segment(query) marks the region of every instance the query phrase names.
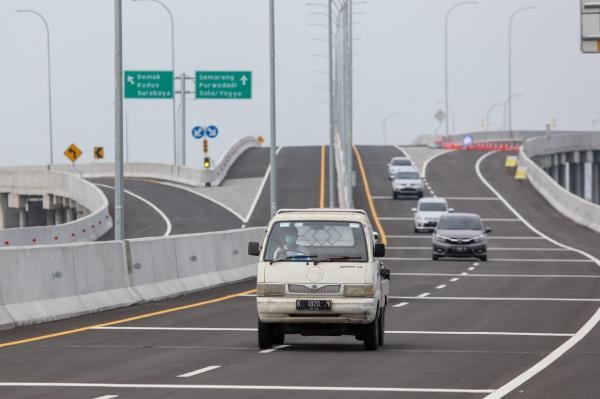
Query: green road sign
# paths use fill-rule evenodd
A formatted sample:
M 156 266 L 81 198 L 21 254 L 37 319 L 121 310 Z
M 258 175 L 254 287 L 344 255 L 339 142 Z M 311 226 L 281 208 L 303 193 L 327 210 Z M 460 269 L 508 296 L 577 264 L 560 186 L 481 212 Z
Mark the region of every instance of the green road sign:
M 201 99 L 250 99 L 252 95 L 252 71 L 196 71 L 196 98 Z
M 146 99 L 166 99 L 173 98 L 173 71 L 125 71 L 124 78 L 124 86 L 125 98 Z

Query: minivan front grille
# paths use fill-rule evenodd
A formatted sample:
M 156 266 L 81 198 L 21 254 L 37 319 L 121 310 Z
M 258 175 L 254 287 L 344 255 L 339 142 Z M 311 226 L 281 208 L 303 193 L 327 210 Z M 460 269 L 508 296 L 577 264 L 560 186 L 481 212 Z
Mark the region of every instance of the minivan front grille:
M 288 292 L 292 294 L 339 294 L 341 290 L 341 284 L 329 285 L 316 286 L 318 285 L 311 286 L 296 284 L 288 284 Z

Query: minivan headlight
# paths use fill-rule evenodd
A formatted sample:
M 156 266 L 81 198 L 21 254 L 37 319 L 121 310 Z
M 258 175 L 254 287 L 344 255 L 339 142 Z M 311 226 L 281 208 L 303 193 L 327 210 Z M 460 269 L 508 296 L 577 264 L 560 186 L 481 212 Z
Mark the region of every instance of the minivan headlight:
M 349 297 L 373 297 L 375 289 L 374 290 L 374 285 L 370 284 L 362 284 L 358 285 L 344 285 L 344 296 Z
M 257 286 L 257 296 L 281 296 L 285 295 L 285 284 L 258 283 Z

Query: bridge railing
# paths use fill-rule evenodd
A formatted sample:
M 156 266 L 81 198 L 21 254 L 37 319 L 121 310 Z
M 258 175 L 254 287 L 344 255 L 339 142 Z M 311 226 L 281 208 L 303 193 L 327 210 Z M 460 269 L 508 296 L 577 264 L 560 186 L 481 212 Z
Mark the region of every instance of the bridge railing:
M 10 248 L 0 250 L 0 328 L 9 328 L 60 319 L 148 301 L 159 300 L 256 276 L 256 258 L 247 255 L 247 242 L 252 241 L 261 241 L 265 232 L 265 228 L 251 228 L 219 232 L 110 242 Z

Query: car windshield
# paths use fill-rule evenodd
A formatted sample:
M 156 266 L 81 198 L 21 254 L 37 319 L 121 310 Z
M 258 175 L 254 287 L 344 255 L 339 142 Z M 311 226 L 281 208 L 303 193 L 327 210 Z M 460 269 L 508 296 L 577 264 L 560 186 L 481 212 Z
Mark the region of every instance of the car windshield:
M 406 180 L 415 180 L 419 179 L 419 176 L 417 172 L 407 171 L 405 172 L 399 172 L 395 174 L 395 179 Z
M 292 221 L 288 222 L 279 222 L 273 225 L 267 242 L 264 261 L 279 261 L 304 262 L 308 261 L 323 262 L 347 261 L 352 262 L 366 262 L 368 258 L 364 227 L 361 223 L 337 221 Z
M 431 212 L 442 212 L 447 211 L 447 206 L 445 203 L 441 202 L 424 202 L 419 205 L 419 209 L 420 211 Z
M 406 159 L 396 159 L 392 161 L 392 165 L 395 166 L 410 166 L 411 164 L 410 160 Z
M 438 229 L 443 230 L 483 230 L 482 224 L 480 218 L 472 216 L 453 216 L 451 217 L 442 217 L 438 224 Z

